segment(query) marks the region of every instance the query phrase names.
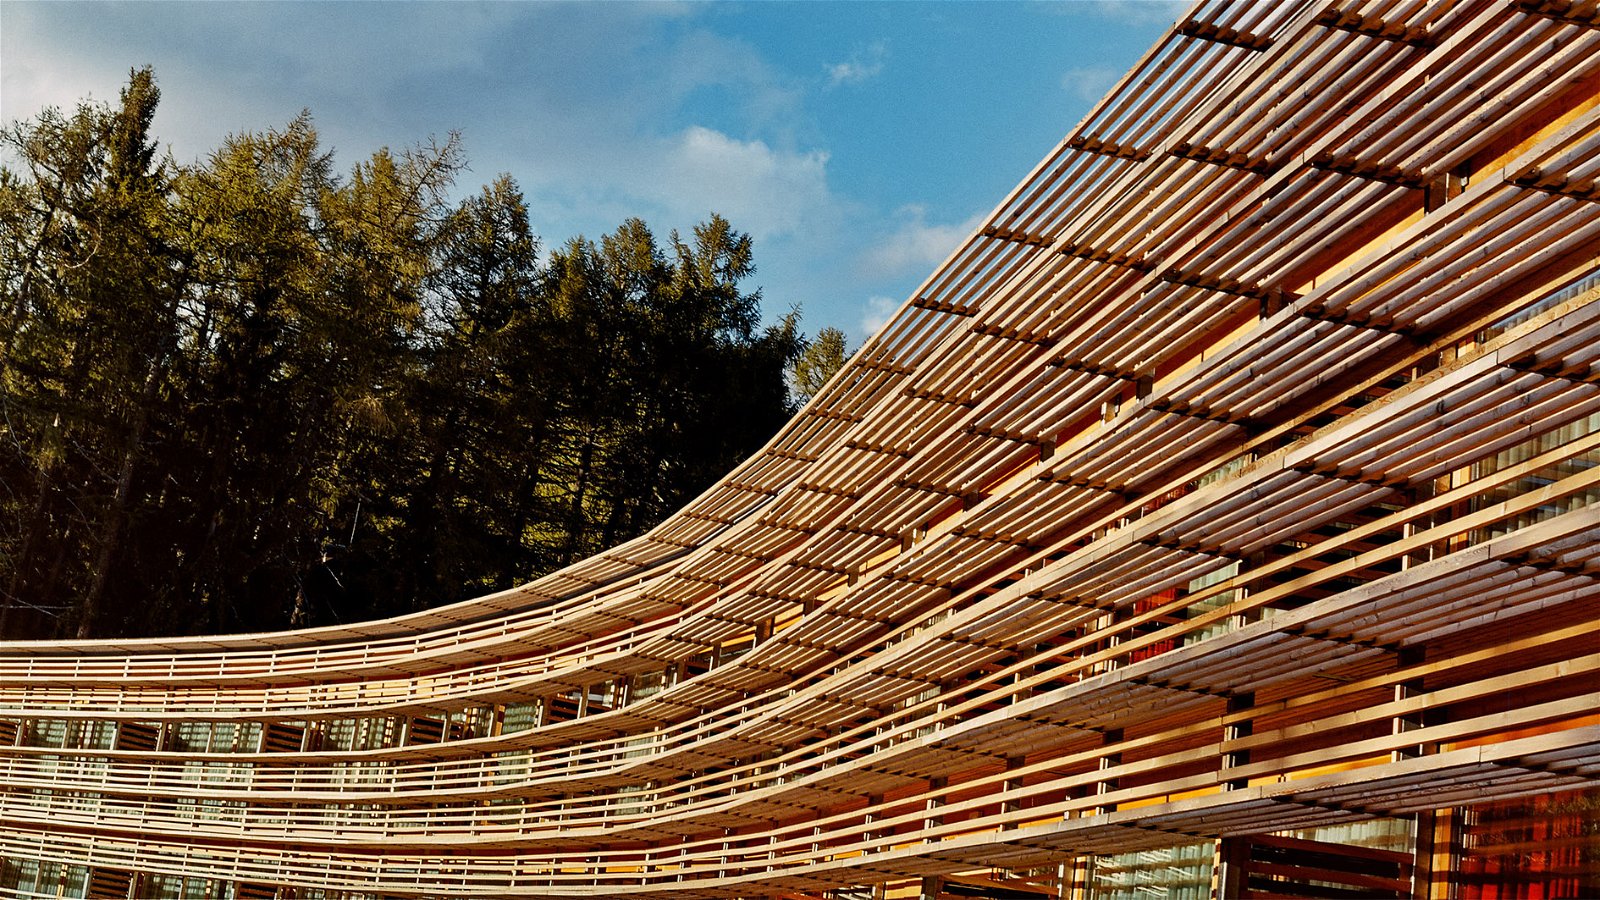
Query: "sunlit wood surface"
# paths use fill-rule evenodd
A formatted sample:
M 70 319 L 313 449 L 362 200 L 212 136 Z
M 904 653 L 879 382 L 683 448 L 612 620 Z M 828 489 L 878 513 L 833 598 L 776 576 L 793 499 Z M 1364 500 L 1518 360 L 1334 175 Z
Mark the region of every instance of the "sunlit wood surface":
M 650 534 L 515 590 L 400 619 L 275 635 L 0 646 L 0 857 L 237 882 L 240 897 L 306 890 L 425 896 L 778 896 L 861 884 L 937 885 L 937 878 L 1052 865 L 1081 856 L 1402 814 L 1595 785 L 1600 749 L 1600 32 L 1592 2 L 1199 2 L 765 449 Z

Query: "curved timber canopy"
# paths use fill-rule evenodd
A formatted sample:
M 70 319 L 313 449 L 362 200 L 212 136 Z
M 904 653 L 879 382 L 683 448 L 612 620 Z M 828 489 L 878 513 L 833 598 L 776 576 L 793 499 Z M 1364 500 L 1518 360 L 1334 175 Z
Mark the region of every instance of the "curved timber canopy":
M 1547 0 L 1206 2 L 1194 5 L 767 447 L 649 534 L 514 590 L 404 618 L 308 631 L 227 637 L 0 645 L 0 889 L 21 896 L 347 897 L 1120 896 L 1244 896 L 1318 882 L 1393 897 L 1496 896 L 1485 886 L 1536 881 L 1573 896 L 1599 886 L 1600 633 L 1600 23 L 1593 3 Z

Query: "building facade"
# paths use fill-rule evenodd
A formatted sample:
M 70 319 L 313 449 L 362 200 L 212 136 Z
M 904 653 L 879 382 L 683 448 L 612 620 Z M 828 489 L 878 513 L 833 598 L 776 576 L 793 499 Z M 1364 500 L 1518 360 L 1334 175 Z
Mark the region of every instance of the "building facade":
M 1471 900 L 1600 896 L 1600 64 L 1600 16 L 1579 0 L 1309 0 L 1227 3 L 1197 3 L 765 449 L 650 534 L 516 590 L 396 620 L 263 636 L 0 645 L 0 895 L 23 897 L 1030 897 L 1093 898 L 1393 897 Z

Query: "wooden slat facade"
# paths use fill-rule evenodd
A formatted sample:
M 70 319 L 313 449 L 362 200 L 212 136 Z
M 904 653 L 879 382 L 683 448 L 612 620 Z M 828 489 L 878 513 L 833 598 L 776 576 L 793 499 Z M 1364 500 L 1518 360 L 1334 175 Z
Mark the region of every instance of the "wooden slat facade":
M 1201 0 L 1026 178 L 771 444 L 648 535 L 515 590 L 395 620 L 271 635 L 0 645 L 0 895 L 31 897 L 1056 897 L 1063 898 L 1402 897 L 1417 900 L 1600 895 L 1600 166 L 1600 33 L 1592 4 L 1557 0 Z

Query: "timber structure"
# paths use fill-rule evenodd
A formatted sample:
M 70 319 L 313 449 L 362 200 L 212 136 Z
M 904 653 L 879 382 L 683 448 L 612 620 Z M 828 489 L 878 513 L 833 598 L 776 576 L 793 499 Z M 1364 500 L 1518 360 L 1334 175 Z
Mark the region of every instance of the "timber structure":
M 610 897 L 1513 898 L 1600 896 L 1600 20 L 1593 0 L 1205 0 L 1193 7 L 767 447 L 651 533 L 517 589 L 404 618 L 316 630 L 247 636 L 0 645 L 0 894 L 16 897 Z

